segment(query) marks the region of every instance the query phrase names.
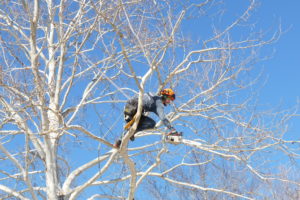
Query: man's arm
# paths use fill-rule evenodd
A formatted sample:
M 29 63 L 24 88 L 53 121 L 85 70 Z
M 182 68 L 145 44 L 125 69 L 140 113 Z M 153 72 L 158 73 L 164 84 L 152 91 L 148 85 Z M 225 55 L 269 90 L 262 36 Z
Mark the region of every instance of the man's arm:
M 171 130 L 174 129 L 171 124 L 169 120 L 166 117 L 164 111 L 164 106 L 161 102 L 157 101 L 156 106 L 156 113 L 160 119 L 167 128 Z

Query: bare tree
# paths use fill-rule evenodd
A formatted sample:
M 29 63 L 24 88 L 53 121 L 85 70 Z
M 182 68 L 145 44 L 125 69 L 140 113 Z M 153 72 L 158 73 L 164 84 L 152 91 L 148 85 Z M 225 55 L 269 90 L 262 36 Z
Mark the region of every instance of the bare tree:
M 287 111 L 275 110 L 264 111 L 256 104 L 256 85 L 260 80 L 254 67 L 259 58 L 258 50 L 278 39 L 281 30 L 270 36 L 251 31 L 253 26 L 247 23 L 255 6 L 256 1 L 249 1 L 249 5 L 240 16 L 223 28 L 217 26 L 205 27 L 198 35 L 201 39 L 195 41 L 193 36 L 187 38 L 188 26 L 218 11 L 219 2 L 209 0 L 197 1 L 151 1 L 135 0 L 131 1 L 61 0 L 5 0 L 0 2 L 0 71 L 1 157 L 0 195 L 2 199 L 119 199 L 148 198 L 143 193 L 147 192 L 149 199 L 174 199 L 174 195 L 181 199 L 217 199 L 232 198 L 251 199 L 260 198 L 283 199 L 287 197 L 297 199 L 300 193 L 292 194 L 292 190 L 299 191 L 298 177 L 291 175 L 297 170 L 298 140 L 285 140 L 286 123 L 296 113 L 295 108 Z M 156 129 L 137 133 L 138 140 L 128 146 L 130 137 L 135 131 L 142 111 L 141 106 L 143 92 L 157 92 L 166 86 L 174 88 L 178 95 L 174 108 L 167 116 L 178 128 L 186 133 L 181 145 L 174 146 L 161 139 L 165 129 L 158 122 Z M 120 149 L 113 149 L 111 144 L 123 131 L 122 109 L 125 101 L 135 94 L 139 94 L 139 106 L 136 121 L 125 136 Z M 281 166 L 277 159 L 284 160 L 291 166 L 286 170 L 279 170 Z M 239 32 L 241 37 L 233 37 L 241 24 L 246 32 Z M 290 192 L 278 192 L 278 188 L 290 188 Z

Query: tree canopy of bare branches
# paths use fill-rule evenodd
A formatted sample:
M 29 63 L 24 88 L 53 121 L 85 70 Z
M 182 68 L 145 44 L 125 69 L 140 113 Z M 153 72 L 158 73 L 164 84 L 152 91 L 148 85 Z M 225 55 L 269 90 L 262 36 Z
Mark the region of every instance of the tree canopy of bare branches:
M 267 32 L 256 32 L 251 17 L 256 7 L 256 1 L 250 0 L 238 15 L 222 24 L 216 20 L 223 12 L 221 3 L 213 0 L 192 1 L 120 0 L 2 0 L 0 4 L 0 148 L 0 199 L 69 199 L 175 199 L 254 199 L 299 199 L 299 178 L 297 174 L 297 160 L 299 156 L 299 140 L 286 138 L 288 120 L 298 111 L 294 108 L 283 110 L 264 108 L 256 102 L 257 92 L 262 81 L 257 64 L 260 58 L 259 50 L 276 41 L 281 33 L 280 27 L 271 34 Z M 184 132 L 183 144 L 175 145 L 166 143 L 162 138 L 166 130 L 159 121 L 154 130 L 137 133 L 137 140 L 129 143 L 129 138 L 135 131 L 141 112 L 142 95 L 146 92 L 158 93 L 163 87 L 172 87 L 178 95 L 171 109 L 167 108 L 168 117 L 177 129 Z M 112 149 L 111 144 L 123 131 L 123 105 L 133 95 L 139 95 L 139 106 L 136 121 L 125 136 L 120 149 Z

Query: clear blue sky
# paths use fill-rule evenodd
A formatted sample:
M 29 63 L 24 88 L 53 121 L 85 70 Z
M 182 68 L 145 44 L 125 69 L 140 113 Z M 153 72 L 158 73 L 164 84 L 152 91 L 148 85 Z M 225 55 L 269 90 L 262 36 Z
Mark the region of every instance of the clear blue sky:
M 299 49 L 300 45 L 300 14 L 299 10 L 300 6 L 300 1 L 296 0 L 283 1 L 281 0 L 263 0 L 257 12 L 261 22 L 272 25 L 280 21 L 284 32 L 278 41 L 273 46 L 275 52 L 273 57 L 263 63 L 265 69 L 265 73 L 268 77 L 267 83 L 260 93 L 260 103 L 269 103 L 273 105 L 279 105 L 281 102 L 285 108 L 295 105 L 300 97 L 300 53 Z M 299 139 L 300 137 L 300 116 L 291 121 L 290 131 Z
M 290 0 L 286 1 L 280 0 L 256 0 L 256 8 L 251 14 L 248 24 L 255 24 L 255 31 L 259 31 L 268 32 L 269 37 L 281 27 L 282 33 L 277 41 L 262 48 L 262 52 L 258 52 L 258 57 L 268 56 L 268 59 L 261 61 L 256 64 L 256 69 L 262 69 L 263 71 L 261 82 L 265 81 L 259 93 L 259 99 L 258 103 L 264 108 L 275 108 L 280 105 L 282 110 L 295 106 L 300 99 L 300 53 L 299 49 L 300 45 L 300 0 Z M 213 15 L 216 19 L 218 28 L 224 28 L 233 22 L 236 18 L 242 14 L 249 5 L 249 1 L 245 0 L 224 0 L 224 4 L 216 4 L 223 9 L 223 12 L 218 13 L 219 19 L 216 13 L 208 11 L 208 15 Z M 211 26 L 209 19 L 206 25 L 200 18 L 199 23 L 189 24 L 183 31 L 188 32 L 196 38 L 201 36 L 206 29 Z M 300 140 L 300 116 L 294 118 L 289 126 L 294 139 L 296 138 Z M 240 36 L 238 35 L 232 35 L 234 41 L 238 41 Z M 241 34 L 247 34 L 247 32 L 241 32 Z M 239 30 L 244 28 L 242 25 Z M 197 26 L 201 28 L 196 29 Z M 235 33 L 239 33 L 237 30 Z M 263 39 L 269 39 L 268 37 Z M 208 32 L 207 34 L 212 34 Z
M 280 0 L 256 0 L 257 7 L 250 17 L 250 21 L 255 23 L 257 30 L 267 31 L 271 34 L 281 25 L 283 32 L 278 41 L 267 47 L 269 50 L 269 55 L 271 55 L 270 51 L 274 50 L 272 57 L 257 64 L 265 68 L 264 69 L 265 74 L 268 78 L 268 81 L 261 94 L 262 101 L 274 104 L 278 104 L 281 100 L 288 104 L 295 104 L 298 98 L 300 98 L 300 88 L 299 90 L 300 82 L 300 54 L 299 50 L 300 44 L 300 11 L 299 13 L 300 4 L 300 0 L 290 0 L 286 1 Z M 231 0 L 227 1 L 225 0 L 224 7 L 226 14 L 222 17 L 236 17 L 245 11 L 246 7 L 250 3 L 246 0 Z
M 299 10 L 300 6 L 300 1 L 295 0 L 287 1 L 274 0 L 276 1 L 267 0 L 263 1 L 258 11 L 262 21 L 273 23 L 276 22 L 280 19 L 284 33 L 274 47 L 276 51 L 273 57 L 266 62 L 265 61 L 266 72 L 269 76 L 268 82 L 264 90 L 265 95 L 261 95 L 265 98 L 275 103 L 280 100 L 286 101 L 288 103 L 295 103 L 296 99 L 300 97 L 300 77 L 299 79 L 300 71 L 300 54 L 299 50 L 300 42 L 300 14 Z

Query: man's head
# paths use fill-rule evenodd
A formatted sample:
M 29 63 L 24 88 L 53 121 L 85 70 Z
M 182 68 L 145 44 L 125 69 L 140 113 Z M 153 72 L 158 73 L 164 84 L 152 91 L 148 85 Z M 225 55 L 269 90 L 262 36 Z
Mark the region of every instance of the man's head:
M 165 105 L 170 104 L 170 102 L 175 100 L 175 94 L 173 90 L 169 88 L 165 88 L 167 89 L 163 89 L 160 93 L 162 97 L 163 102 Z

